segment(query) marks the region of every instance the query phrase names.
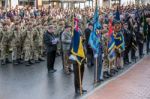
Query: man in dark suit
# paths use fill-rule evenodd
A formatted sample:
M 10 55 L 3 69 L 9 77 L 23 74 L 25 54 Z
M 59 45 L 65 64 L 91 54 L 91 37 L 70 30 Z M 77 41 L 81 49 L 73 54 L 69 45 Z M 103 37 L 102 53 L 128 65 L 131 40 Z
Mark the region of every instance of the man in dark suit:
M 54 65 L 56 54 L 58 39 L 55 37 L 54 32 L 54 26 L 50 25 L 52 26 L 49 26 L 48 30 L 44 33 L 44 43 L 46 47 L 47 51 L 47 65 L 48 71 L 49 73 L 53 73 L 56 72 L 56 69 L 54 69 Z
M 149 53 L 150 51 L 150 46 L 149 48 L 150 40 L 150 19 L 147 21 L 149 21 L 148 24 L 148 28 L 147 41 L 147 53 Z
M 89 67 L 94 65 L 94 64 L 93 60 L 94 61 L 93 51 L 88 42 L 89 42 L 89 38 L 93 28 L 93 24 L 89 23 L 88 26 L 89 27 L 85 29 L 85 33 L 86 43 L 87 54 L 86 52 L 87 58 L 87 66 Z
M 128 29 L 128 24 L 126 23 L 124 23 L 124 26 L 123 31 L 125 44 L 124 58 L 124 64 L 128 65 L 129 63 L 130 65 L 129 57 L 129 53 L 131 49 L 132 44 L 131 46 L 132 39 L 132 35 Z

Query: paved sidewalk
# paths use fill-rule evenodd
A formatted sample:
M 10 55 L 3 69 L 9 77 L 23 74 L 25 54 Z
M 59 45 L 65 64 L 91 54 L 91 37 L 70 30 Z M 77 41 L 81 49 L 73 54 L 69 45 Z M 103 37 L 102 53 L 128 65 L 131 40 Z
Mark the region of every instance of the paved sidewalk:
M 107 84 L 103 86 L 98 87 L 95 91 L 88 95 L 86 99 L 150 99 L 150 56 L 146 56 L 145 58 L 141 60 L 132 67 L 131 68 L 131 69 L 121 76 L 120 76 L 114 80 L 111 81 Z

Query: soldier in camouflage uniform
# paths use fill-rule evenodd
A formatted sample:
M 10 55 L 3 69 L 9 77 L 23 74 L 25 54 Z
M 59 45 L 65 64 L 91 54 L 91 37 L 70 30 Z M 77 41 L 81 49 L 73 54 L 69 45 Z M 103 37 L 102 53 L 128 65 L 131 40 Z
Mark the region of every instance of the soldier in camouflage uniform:
M 21 53 L 20 45 L 21 41 L 20 43 L 21 36 L 21 32 L 19 26 L 19 24 L 17 23 L 15 23 L 15 26 L 12 30 L 13 34 L 12 32 L 11 38 L 12 38 L 11 44 L 12 52 L 12 56 L 13 64 L 16 65 L 19 63 L 20 55 L 21 57 L 20 53 Z
M 1 64 L 4 65 L 5 65 L 5 64 L 10 62 L 8 59 L 10 48 L 10 32 L 9 27 L 6 23 L 6 25 L 4 25 L 4 27 L 2 31 L 2 36 L 3 34 L 1 41 L 1 62 L 2 60 Z
M 24 57 L 25 65 L 28 66 L 29 66 L 34 63 L 32 62 L 33 56 L 33 32 L 31 26 L 32 28 L 32 24 L 33 23 L 29 22 L 27 27 L 28 27 L 23 34 L 24 42 L 24 47 L 23 48 L 25 57 L 24 55 Z
M 1 58 L 2 52 L 2 44 L 3 32 L 2 33 L 3 27 L 1 25 L 0 32 L 0 61 L 2 57 Z
M 71 68 L 71 64 L 69 62 L 69 57 L 70 49 L 72 36 L 71 33 L 70 29 L 71 31 L 71 26 L 67 25 L 66 24 L 65 29 L 61 36 L 63 37 L 61 37 L 63 49 L 63 53 L 64 61 L 63 59 L 64 63 L 64 69 L 66 74 L 70 74 L 72 72 Z
M 110 70 L 109 65 L 108 52 L 108 42 L 109 40 L 107 32 L 108 34 L 108 26 L 105 22 L 105 24 L 103 24 L 102 36 L 102 40 L 103 54 L 103 66 L 104 70 L 103 68 L 104 72 L 104 76 L 105 78 L 109 78 L 110 76 L 109 72 Z
M 56 31 L 57 35 L 56 37 L 60 39 L 61 39 L 61 35 L 63 31 L 64 27 L 63 21 L 59 20 L 60 21 L 56 24 L 58 24 L 57 27 Z M 59 42 L 57 46 L 57 52 L 60 56 L 61 52 L 61 42 Z
M 43 49 L 42 51 L 43 47 L 43 32 L 40 25 L 38 23 L 37 26 L 34 27 L 33 32 L 33 39 L 34 47 L 33 45 L 34 52 L 33 50 L 34 55 L 33 53 L 34 57 L 34 59 L 36 63 L 40 63 L 39 62 L 44 60 L 42 57 L 42 53 Z

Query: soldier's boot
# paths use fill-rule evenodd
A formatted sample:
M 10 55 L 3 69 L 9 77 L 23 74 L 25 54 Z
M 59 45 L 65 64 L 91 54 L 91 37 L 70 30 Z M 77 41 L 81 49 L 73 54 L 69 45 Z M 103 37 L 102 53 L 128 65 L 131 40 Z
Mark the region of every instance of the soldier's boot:
M 40 63 L 40 61 L 39 60 L 35 60 L 35 63 Z
M 7 57 L 6 59 L 6 64 L 12 63 Z
M 106 74 L 110 77 L 113 77 L 113 75 L 109 72 L 107 70 Z
M 17 61 L 19 64 L 23 64 L 23 60 L 20 58 L 21 59 L 17 59 Z
M 13 65 L 18 65 L 19 64 L 17 60 L 13 60 Z
M 70 68 L 69 67 L 69 72 L 74 72 L 74 70 Z
M 34 59 L 30 60 L 29 61 L 30 64 L 34 64 L 36 62 L 33 60 Z
M 65 68 L 64 70 L 65 74 L 70 75 L 72 73 L 68 70 L 70 69 L 66 67 Z
M 103 77 L 107 79 L 107 78 L 111 78 L 110 77 L 107 72 L 108 71 L 105 71 Z
M 39 61 L 45 61 L 45 59 L 41 57 L 40 59 L 39 57 Z
M 27 66 L 31 66 L 30 62 L 29 61 L 25 61 L 25 65 Z
M 6 64 L 5 60 L 1 60 L 1 65 L 6 65 Z

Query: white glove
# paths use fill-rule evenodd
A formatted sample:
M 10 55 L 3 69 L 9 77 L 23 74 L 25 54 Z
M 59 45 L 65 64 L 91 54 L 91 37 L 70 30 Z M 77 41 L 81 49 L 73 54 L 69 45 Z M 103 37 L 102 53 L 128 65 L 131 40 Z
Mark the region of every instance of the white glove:
M 55 40 L 52 40 L 52 44 L 57 44 L 57 40 L 53 39 Z
M 94 58 L 97 58 L 98 56 L 98 54 L 94 54 Z

